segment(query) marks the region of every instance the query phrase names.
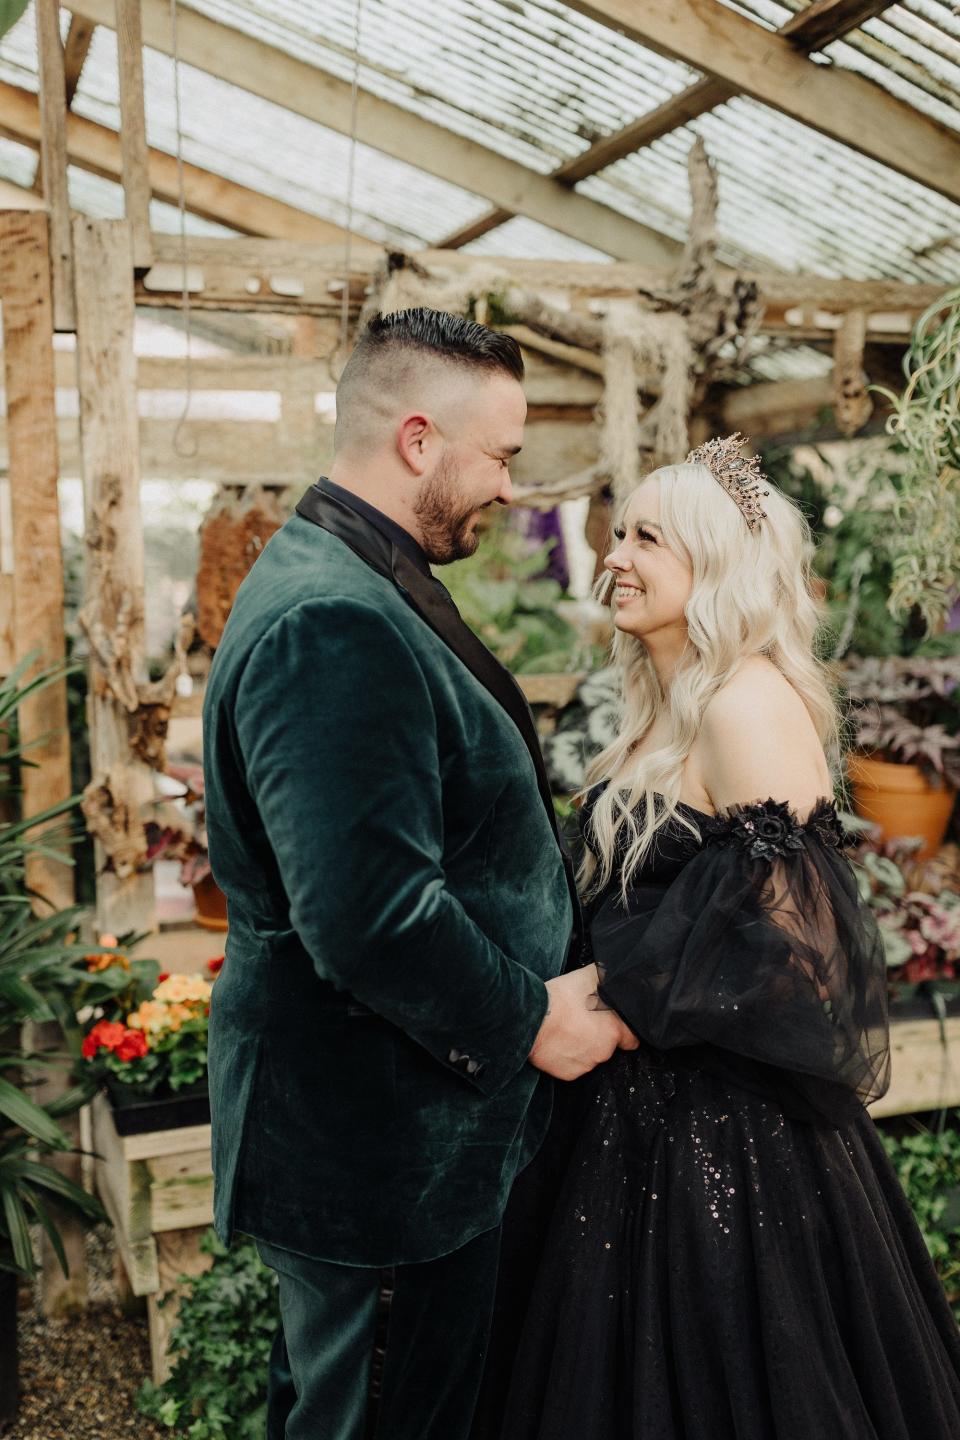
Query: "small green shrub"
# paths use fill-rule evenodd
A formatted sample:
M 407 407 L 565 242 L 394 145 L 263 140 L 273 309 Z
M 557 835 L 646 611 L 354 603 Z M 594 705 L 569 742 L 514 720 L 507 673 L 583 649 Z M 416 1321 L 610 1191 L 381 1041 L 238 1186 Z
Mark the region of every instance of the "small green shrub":
M 276 1274 L 262 1263 L 254 1243 L 246 1239 L 228 1248 L 210 1230 L 201 1242 L 201 1249 L 214 1258 L 210 1270 L 188 1282 L 170 1342 L 174 1370 L 160 1387 L 146 1381 L 136 1401 L 141 1413 L 189 1440 L 262 1440 L 266 1427 L 266 1400 L 269 1354 L 279 1322 Z
M 904 1135 L 881 1129 L 881 1138 L 910 1203 L 955 1315 L 960 1321 L 960 1130 L 944 1127 L 936 1131 L 923 1128 Z

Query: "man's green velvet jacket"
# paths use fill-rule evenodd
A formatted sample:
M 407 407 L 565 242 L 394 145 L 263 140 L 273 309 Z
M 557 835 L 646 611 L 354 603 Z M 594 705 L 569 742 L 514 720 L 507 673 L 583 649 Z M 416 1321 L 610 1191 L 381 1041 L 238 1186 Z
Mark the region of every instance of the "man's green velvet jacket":
M 226 961 L 214 988 L 209 1031 L 216 1224 L 225 1238 L 235 1229 L 317 1259 L 372 1266 L 425 1261 L 445 1254 L 498 1223 L 513 1177 L 538 1146 L 549 1116 L 549 1084 L 526 1060 L 547 1007 L 544 981 L 562 970 L 573 916 L 568 881 L 529 743 L 505 708 L 439 632 L 462 623 L 450 604 L 437 619 L 437 590 L 366 520 L 324 498 L 326 521 L 295 514 L 268 544 L 239 591 L 211 670 L 204 710 L 204 767 L 210 860 L 230 906 Z

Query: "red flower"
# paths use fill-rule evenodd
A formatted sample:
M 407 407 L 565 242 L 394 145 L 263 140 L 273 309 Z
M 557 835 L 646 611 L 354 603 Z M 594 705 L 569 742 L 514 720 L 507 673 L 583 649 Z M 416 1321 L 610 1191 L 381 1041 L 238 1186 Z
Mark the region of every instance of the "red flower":
M 92 1058 L 101 1047 L 114 1052 L 122 1041 L 126 1032 L 126 1028 L 122 1023 L 100 1020 L 93 1028 L 85 1038 L 82 1045 L 82 1053 L 85 1058 Z
M 161 983 L 169 978 L 170 972 L 162 972 L 162 971 L 158 973 L 157 980 L 157 984 Z
M 114 1052 L 119 1060 L 126 1061 L 141 1058 L 147 1054 L 148 1048 L 146 1038 L 141 1030 L 125 1029 L 124 1035 Z
M 212 959 L 207 962 L 207 969 L 212 976 L 218 975 L 224 963 L 225 955 L 221 955 Z

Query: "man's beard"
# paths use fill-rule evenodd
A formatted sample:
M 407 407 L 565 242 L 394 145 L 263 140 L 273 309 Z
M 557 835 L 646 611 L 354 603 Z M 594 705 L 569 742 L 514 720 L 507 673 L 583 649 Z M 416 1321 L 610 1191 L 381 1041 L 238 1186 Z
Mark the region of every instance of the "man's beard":
M 429 561 L 435 564 L 446 564 L 473 555 L 480 543 L 477 528 L 469 526 L 479 506 L 464 510 L 464 498 L 458 488 L 459 471 L 449 456 L 444 454 L 429 481 L 424 484 L 413 509 L 420 527 L 422 547 Z

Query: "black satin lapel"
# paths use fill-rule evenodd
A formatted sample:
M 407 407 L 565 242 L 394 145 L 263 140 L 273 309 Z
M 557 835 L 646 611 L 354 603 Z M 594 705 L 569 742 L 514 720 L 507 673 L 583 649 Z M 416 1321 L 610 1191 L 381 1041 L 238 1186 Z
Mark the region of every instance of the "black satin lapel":
M 363 517 L 332 496 L 327 494 L 314 485 L 309 489 L 296 506 L 297 514 L 335 535 L 369 565 L 387 578 L 392 578 L 392 556 L 394 548 L 389 540 Z

